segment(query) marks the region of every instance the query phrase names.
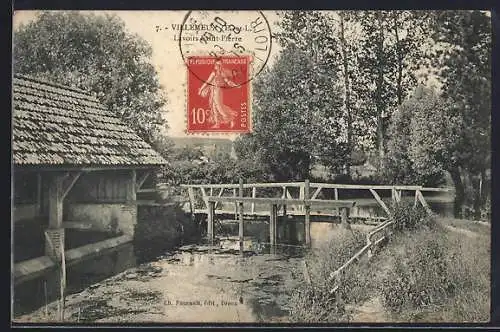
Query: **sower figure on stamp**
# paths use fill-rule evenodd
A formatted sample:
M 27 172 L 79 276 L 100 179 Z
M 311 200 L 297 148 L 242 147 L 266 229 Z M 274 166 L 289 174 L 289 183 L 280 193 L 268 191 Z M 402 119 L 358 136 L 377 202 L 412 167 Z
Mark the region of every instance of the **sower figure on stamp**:
M 219 128 L 221 124 L 230 123 L 230 128 L 234 128 L 234 121 L 238 113 L 223 103 L 223 86 L 234 87 L 240 87 L 228 78 L 229 76 L 222 67 L 222 63 L 220 59 L 215 61 L 214 70 L 210 73 L 209 77 L 200 88 L 198 92 L 199 96 L 206 97 L 208 94 L 211 111 L 209 121 L 213 124 L 212 128 Z

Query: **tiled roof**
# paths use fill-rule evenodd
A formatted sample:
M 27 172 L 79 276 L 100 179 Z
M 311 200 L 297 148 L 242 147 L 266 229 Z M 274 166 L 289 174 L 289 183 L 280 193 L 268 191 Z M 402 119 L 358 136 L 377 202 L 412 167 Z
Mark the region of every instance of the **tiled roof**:
M 17 165 L 69 165 L 116 166 L 157 165 L 164 164 L 167 162 L 131 129 L 116 116 L 105 108 L 95 97 L 82 90 L 71 88 L 21 75 L 16 75 L 13 79 L 13 162 Z

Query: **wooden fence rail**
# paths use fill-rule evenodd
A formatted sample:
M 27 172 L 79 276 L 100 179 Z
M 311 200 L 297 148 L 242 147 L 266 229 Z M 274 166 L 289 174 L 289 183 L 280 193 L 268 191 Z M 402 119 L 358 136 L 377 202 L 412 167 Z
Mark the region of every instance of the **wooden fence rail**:
M 351 190 L 368 190 L 383 210 L 389 219 L 392 215 L 387 205 L 380 196 L 378 190 L 391 190 L 391 200 L 396 203 L 401 201 L 402 195 L 402 191 L 415 191 L 415 206 L 419 201 L 426 209 L 430 209 L 422 194 L 424 192 L 451 192 L 452 188 L 430 188 L 412 185 L 366 185 L 344 184 L 322 183 L 311 183 L 307 180 L 303 182 L 269 183 L 255 183 L 223 184 L 181 185 L 181 187 L 187 189 L 190 203 L 190 209 L 192 213 L 208 213 L 208 197 L 217 197 L 222 198 L 215 204 L 216 209 L 224 202 L 234 202 L 234 210 L 225 212 L 233 212 L 237 217 L 238 213 L 238 205 L 241 201 L 227 199 L 228 197 L 244 197 L 244 189 L 251 189 L 251 199 L 258 199 L 258 189 L 265 189 L 280 188 L 279 194 L 279 198 L 291 200 L 285 204 L 280 204 L 284 215 L 291 214 L 295 214 L 304 215 L 309 206 L 303 203 L 305 199 L 331 202 L 333 200 L 322 200 L 318 198 L 324 189 L 334 189 L 334 200 L 339 200 L 339 191 L 348 189 Z M 251 202 L 251 209 L 246 213 L 254 215 L 261 215 L 262 213 L 256 210 L 256 204 L 268 203 L 268 201 L 260 200 L 255 200 Z M 196 204 L 200 201 L 204 203 L 202 208 L 196 208 Z M 336 215 L 340 215 L 340 210 L 336 208 Z M 262 215 L 268 215 L 267 211 Z M 291 191 L 292 187 L 296 192 Z M 287 210 L 288 205 L 291 209 Z

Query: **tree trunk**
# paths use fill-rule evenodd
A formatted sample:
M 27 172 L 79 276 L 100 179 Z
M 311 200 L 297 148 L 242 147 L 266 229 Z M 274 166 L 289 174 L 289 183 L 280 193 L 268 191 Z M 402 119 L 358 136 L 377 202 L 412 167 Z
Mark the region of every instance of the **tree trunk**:
M 383 83 L 384 85 L 383 74 L 383 69 L 385 64 L 383 50 L 384 32 L 383 30 L 381 13 L 377 11 L 377 18 L 379 25 L 379 29 L 377 44 L 377 58 L 378 66 L 377 70 L 376 91 L 376 96 L 377 120 L 377 143 L 379 158 L 379 172 L 384 166 L 385 150 L 383 120 L 384 102 L 382 99 Z
M 403 67 L 403 54 L 401 54 L 401 51 L 399 43 L 400 43 L 398 29 L 397 17 L 398 13 L 394 13 L 394 26 L 396 42 L 397 67 L 397 93 L 398 105 L 402 105 L 403 95 L 402 85 Z
M 347 52 L 346 48 L 347 48 L 345 37 L 344 20 L 344 15 L 342 12 L 339 14 L 340 18 L 340 32 L 342 59 L 343 63 L 344 75 L 345 97 L 345 105 L 347 116 L 347 136 L 348 156 L 346 166 L 346 173 L 350 178 L 351 174 L 350 170 L 351 162 L 351 156 L 353 148 L 352 139 L 352 119 L 350 99 L 349 73 Z
M 455 188 L 454 214 L 455 218 L 459 218 L 463 217 L 462 214 L 462 208 L 464 204 L 465 196 L 465 191 L 464 187 L 458 167 L 454 167 L 450 170 L 450 174 L 454 184 Z

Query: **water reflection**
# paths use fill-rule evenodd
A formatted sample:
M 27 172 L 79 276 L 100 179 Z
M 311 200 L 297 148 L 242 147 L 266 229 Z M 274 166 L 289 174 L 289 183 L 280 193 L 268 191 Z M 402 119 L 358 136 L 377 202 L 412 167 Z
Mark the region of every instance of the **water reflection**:
M 123 246 L 116 251 L 73 267 L 68 271 L 68 283 L 71 294 L 67 300 L 69 320 L 138 322 L 136 321 L 169 322 L 252 322 L 287 319 L 289 292 L 297 287 L 296 271 L 301 271 L 302 263 L 306 250 L 301 245 L 304 241 L 303 222 L 287 218 L 278 224 L 278 244 L 275 254 L 270 254 L 269 239 L 269 225 L 263 222 L 245 225 L 244 255 L 240 255 L 237 234 L 237 227 L 231 226 L 229 231 L 212 247 L 200 244 L 188 245 L 171 252 L 158 252 L 157 258 L 137 266 L 132 245 Z M 45 300 L 43 284 L 47 277 L 23 285 L 15 290 L 16 315 L 25 314 L 43 305 Z M 334 238 L 340 226 L 330 222 L 312 222 L 311 227 L 312 246 L 317 247 Z M 436 212 L 444 215 L 453 212 L 453 203 L 429 203 Z M 42 308 L 29 315 L 24 315 L 24 319 L 45 317 Z M 373 225 L 352 225 L 368 232 Z M 366 213 L 377 214 L 376 207 L 369 207 Z M 201 303 L 194 305 L 182 304 L 186 302 Z M 49 296 L 48 303 L 55 298 Z

